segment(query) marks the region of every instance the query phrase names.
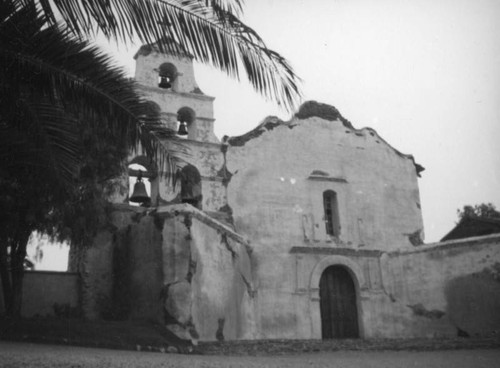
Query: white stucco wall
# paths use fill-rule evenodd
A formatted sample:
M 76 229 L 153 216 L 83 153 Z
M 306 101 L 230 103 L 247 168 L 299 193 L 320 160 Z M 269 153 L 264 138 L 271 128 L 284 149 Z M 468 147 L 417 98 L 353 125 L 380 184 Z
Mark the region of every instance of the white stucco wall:
M 159 209 L 160 216 L 164 219 L 163 234 L 163 268 L 164 282 L 173 292 L 169 295 L 183 299 L 169 308 L 178 320 L 191 321 L 201 340 L 209 341 L 216 340 L 218 331 L 226 339 L 230 340 L 255 337 L 255 330 L 253 300 L 252 272 L 247 248 L 229 228 L 189 205 L 164 206 Z M 223 328 L 219 328 L 222 319 Z
M 299 261 L 290 251 L 295 247 L 347 250 L 351 252 L 342 257 L 357 266 L 366 282 L 358 280 L 360 332 L 362 336 L 378 336 L 377 310 L 389 299 L 382 289 L 378 256 L 370 251 L 389 251 L 414 248 L 408 235 L 424 230 L 420 210 L 416 168 L 412 158 L 401 154 L 387 144 L 371 129 L 358 130 L 347 127 L 339 120 L 330 121 L 317 117 L 302 120 L 297 118 L 285 124 L 271 119 L 269 125 L 261 124 L 262 132 L 250 138 L 231 141 L 226 156 L 228 170 L 233 174 L 227 188 L 227 201 L 233 212 L 235 229 L 253 243 L 252 263 L 257 294 L 258 329 L 260 338 L 321 338 L 319 315 L 318 285 L 312 287 L 307 283 L 297 287 L 298 279 L 309 277 L 315 264 L 328 256 L 323 252 L 305 256 Z M 326 189 L 337 192 L 339 219 L 341 229 L 339 238 L 329 236 L 326 232 L 324 220 L 323 193 Z M 324 175 L 311 175 L 314 171 L 321 171 Z
M 407 324 L 398 332 L 396 328 L 390 329 L 394 334 L 436 336 L 444 335 L 457 337 L 458 329 L 472 336 L 478 335 L 487 336 L 500 329 L 500 260 L 500 235 L 490 235 L 481 237 L 462 239 L 427 245 L 413 250 L 389 253 L 381 259 L 381 267 L 387 291 L 398 304 L 406 308 L 405 314 L 412 314 L 406 320 Z
M 342 125 L 341 121 L 329 121 L 313 117 L 306 120 L 296 119 L 286 125 L 282 124 L 246 142 L 241 146 L 230 146 L 227 155 L 227 168 L 234 174 L 228 187 L 228 203 L 233 208 L 237 229 L 251 238 L 273 242 L 276 238 L 287 243 L 282 249 L 288 248 L 291 243 L 304 243 L 304 231 L 311 234 L 311 243 L 328 243 L 355 248 L 392 250 L 402 247 L 412 247 L 407 235 L 423 229 L 416 172 L 413 160 L 398 153 L 369 129 L 353 130 Z M 325 230 L 322 192 L 329 189 L 337 193 L 341 231 L 338 242 L 330 238 Z M 324 178 L 309 178 L 313 170 L 320 170 L 330 175 Z M 304 216 L 310 218 L 309 223 L 304 223 Z M 313 229 L 304 229 L 309 225 Z M 272 247 L 280 247 L 279 243 Z

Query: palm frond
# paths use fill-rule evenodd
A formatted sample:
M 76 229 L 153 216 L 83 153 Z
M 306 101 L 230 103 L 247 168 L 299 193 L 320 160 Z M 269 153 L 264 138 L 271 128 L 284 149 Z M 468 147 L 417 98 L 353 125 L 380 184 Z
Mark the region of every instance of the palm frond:
M 85 126 L 97 132 L 101 125 L 117 140 L 131 146 L 141 145 L 151 157 L 161 157 L 160 161 L 170 166 L 173 159 L 156 138 L 158 116 L 151 111 L 149 104 L 137 95 L 134 82 L 126 78 L 124 72 L 113 65 L 109 57 L 87 43 L 75 39 L 55 25 L 48 25 L 39 10 L 32 6 L 6 7 L 0 18 L 0 63 L 3 67 L 0 71 L 0 91 L 3 97 L 0 101 L 0 127 L 9 128 L 9 134 L 13 134 L 12 129 L 17 129 L 26 135 L 25 139 L 38 137 L 31 147 L 49 153 L 43 162 L 39 160 L 32 161 L 41 165 L 50 163 L 59 170 L 59 175 L 68 180 L 75 172 L 79 154 L 76 144 L 76 136 Z M 37 133 L 32 136 L 26 134 L 30 130 Z
M 212 7 L 215 11 L 220 12 L 228 12 L 233 14 L 239 17 L 243 14 L 243 10 L 244 0 L 205 0 L 206 7 Z M 202 1 L 204 0 L 199 0 Z
M 60 177 L 67 182 L 73 182 L 78 175 L 79 163 L 81 155 L 80 136 L 79 134 L 78 123 L 74 117 L 69 116 L 62 107 L 52 103 L 37 102 L 26 105 L 29 117 L 23 124 L 23 132 L 30 132 L 26 136 L 33 147 L 37 147 L 39 152 L 36 159 L 47 172 L 53 171 L 56 177 Z
M 245 74 L 255 89 L 266 97 L 279 103 L 286 109 L 291 110 L 297 106 L 301 97 L 299 79 L 288 62 L 281 56 L 268 48 L 256 32 L 238 19 L 242 11 L 242 1 L 236 0 L 110 0 L 106 1 L 84 0 L 40 0 L 40 6 L 48 15 L 51 20 L 55 19 L 56 10 L 74 34 L 80 37 L 92 36 L 101 31 L 108 38 L 128 43 L 137 36 L 144 43 L 151 44 L 162 39 L 171 39 L 179 43 L 198 60 L 212 65 L 233 77 L 239 78 Z

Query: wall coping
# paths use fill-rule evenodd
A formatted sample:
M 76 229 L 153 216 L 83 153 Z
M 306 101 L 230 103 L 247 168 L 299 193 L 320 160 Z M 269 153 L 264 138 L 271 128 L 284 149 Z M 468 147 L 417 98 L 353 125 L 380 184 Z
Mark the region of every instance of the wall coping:
M 163 94 L 169 94 L 182 96 L 200 100 L 209 101 L 214 101 L 215 97 L 203 94 L 187 92 L 183 92 L 173 91 L 165 89 L 159 89 L 158 87 L 145 85 L 143 84 L 137 84 L 137 88 L 140 89 L 152 92 L 156 92 L 157 93 L 159 92 Z
M 319 247 L 295 246 L 290 249 L 290 253 L 295 254 L 309 254 L 332 255 L 354 256 L 363 257 L 379 257 L 384 251 L 376 250 L 363 249 L 341 248 Z
M 388 252 L 383 250 L 365 249 L 318 247 L 295 246 L 290 249 L 290 254 L 303 254 L 334 255 L 338 255 L 360 257 L 379 257 L 384 254 L 391 256 L 396 256 L 408 254 L 414 254 L 427 252 L 447 250 L 461 247 L 480 246 L 485 244 L 498 243 L 500 244 L 500 234 L 495 234 L 483 236 L 473 237 L 426 244 L 414 248 L 397 250 Z
M 60 271 L 48 270 L 26 270 L 24 271 L 25 275 L 30 274 L 54 274 L 64 276 L 79 276 L 79 273 L 75 272 Z
M 205 224 L 225 234 L 230 238 L 235 241 L 250 249 L 250 242 L 223 223 L 211 217 L 206 213 L 186 203 L 182 203 L 180 204 L 166 205 L 158 207 L 155 212 L 161 217 L 167 218 L 177 216 L 183 214 L 188 214 Z
M 137 213 L 150 212 L 154 207 L 133 206 L 127 203 L 111 203 L 111 206 L 113 211 L 122 212 L 133 212 Z
M 214 122 L 217 120 L 215 118 L 201 117 L 196 117 L 195 120 L 201 120 L 205 121 Z M 177 117 L 177 113 L 169 112 L 161 112 L 162 115 L 166 115 L 172 117 Z
M 491 235 L 472 237 L 460 239 L 457 239 L 441 242 L 426 244 L 410 249 L 399 250 L 388 252 L 386 253 L 390 256 L 396 256 L 406 254 L 411 254 L 435 251 L 446 250 L 455 248 L 475 246 L 480 246 L 485 244 L 496 243 L 500 243 L 500 233 Z

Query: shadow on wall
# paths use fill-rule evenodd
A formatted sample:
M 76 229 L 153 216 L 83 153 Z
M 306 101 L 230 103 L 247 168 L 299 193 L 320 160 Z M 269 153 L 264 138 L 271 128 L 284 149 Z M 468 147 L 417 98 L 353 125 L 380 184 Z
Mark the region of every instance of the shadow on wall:
M 496 263 L 492 268 L 486 268 L 481 272 L 459 277 L 453 279 L 446 285 L 445 292 L 447 303 L 447 313 L 450 320 L 457 329 L 458 336 L 491 336 L 500 334 L 500 263 Z
M 93 291 L 96 295 L 96 307 L 99 316 L 106 320 L 146 320 L 158 322 L 162 320 L 162 310 L 159 296 L 162 288 L 162 276 L 161 229 L 163 222 L 143 212 L 131 215 L 132 222 L 120 228 L 113 237 L 112 274 L 107 276 L 111 281 L 109 287 L 100 292 Z M 102 278 L 95 272 L 93 276 L 94 283 L 102 283 Z

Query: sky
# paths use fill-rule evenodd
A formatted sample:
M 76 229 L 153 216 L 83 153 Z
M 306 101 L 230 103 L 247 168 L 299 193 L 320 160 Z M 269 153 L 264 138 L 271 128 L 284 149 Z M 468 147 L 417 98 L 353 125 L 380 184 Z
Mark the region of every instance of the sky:
M 467 204 L 490 202 L 500 208 L 500 13 L 500 0 L 246 0 L 243 21 L 259 33 L 269 47 L 277 51 L 289 61 L 303 82 L 304 101 L 314 100 L 335 106 L 356 128 L 371 127 L 397 150 L 414 156 L 416 161 L 426 168 L 419 180 L 426 243 L 439 241 L 457 222 L 457 210 Z M 287 121 L 292 116 L 259 95 L 244 81 L 238 82 L 209 67 L 196 64 L 195 71 L 198 84 L 204 93 L 215 97 L 215 132 L 218 137 L 239 135 L 251 130 L 268 115 L 276 115 Z M 140 45 L 128 48 L 106 48 L 133 76 L 134 64 L 133 56 Z

